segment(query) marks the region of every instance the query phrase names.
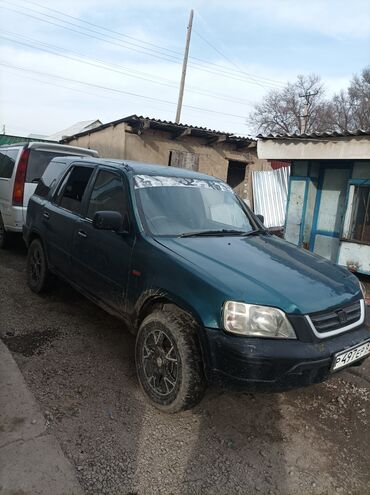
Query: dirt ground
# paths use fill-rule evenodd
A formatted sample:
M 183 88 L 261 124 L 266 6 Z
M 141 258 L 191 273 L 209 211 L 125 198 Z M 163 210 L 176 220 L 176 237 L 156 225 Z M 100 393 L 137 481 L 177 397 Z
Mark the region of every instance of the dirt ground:
M 87 495 L 180 494 L 364 494 L 370 494 L 370 359 L 363 365 L 338 374 L 326 383 L 282 394 L 236 394 L 210 390 L 203 401 L 194 410 L 176 415 L 164 415 L 147 404 L 138 387 L 133 360 L 134 339 L 119 321 L 108 315 L 63 283 L 58 283 L 50 294 L 40 297 L 30 292 L 25 281 L 25 249 L 20 245 L 11 252 L 0 252 L 0 335 L 12 352 L 28 384 L 39 403 L 51 430 L 57 437 L 65 453 L 75 466 L 78 478 Z

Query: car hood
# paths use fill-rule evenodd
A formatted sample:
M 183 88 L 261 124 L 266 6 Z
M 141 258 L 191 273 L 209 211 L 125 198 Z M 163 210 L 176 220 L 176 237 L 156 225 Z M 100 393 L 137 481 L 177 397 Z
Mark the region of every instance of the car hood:
M 299 248 L 275 236 L 267 235 L 258 235 L 246 237 L 217 237 L 157 238 L 159 244 L 179 257 L 188 265 L 188 269 L 195 271 L 211 285 L 222 291 L 227 299 L 278 307 L 288 313 L 305 314 L 348 303 L 361 297 L 358 281 L 349 271 L 322 258 Z

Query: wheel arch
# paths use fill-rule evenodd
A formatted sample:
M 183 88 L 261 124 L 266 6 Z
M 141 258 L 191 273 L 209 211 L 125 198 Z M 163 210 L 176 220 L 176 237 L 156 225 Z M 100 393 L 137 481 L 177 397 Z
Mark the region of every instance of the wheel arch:
M 51 268 L 50 265 L 48 254 L 44 241 L 41 234 L 38 230 L 33 229 L 29 234 L 25 240 L 24 238 L 27 248 L 29 248 L 32 242 L 36 239 L 40 241 L 42 245 L 46 258 L 49 268 Z
M 141 296 L 136 305 L 135 312 L 134 325 L 137 332 L 142 322 L 145 318 L 147 316 L 157 308 L 162 309 L 166 306 L 171 306 L 177 310 L 188 314 L 194 321 L 197 325 L 202 326 L 202 322 L 201 319 L 197 313 L 183 301 L 179 301 L 166 292 L 159 290 L 150 290 Z
M 178 301 L 166 292 L 157 290 L 151 290 L 142 296 L 139 300 L 136 307 L 134 323 L 135 333 L 137 333 L 141 324 L 147 316 L 157 309 L 165 309 L 166 306 L 171 307 L 173 311 L 184 313 L 191 319 L 190 322 L 195 326 L 203 362 L 204 370 L 206 376 L 208 375 L 209 359 L 209 347 L 208 340 L 204 331 L 202 331 L 203 327 L 203 323 L 199 315 L 183 301 Z
M 28 237 L 23 236 L 25 242 L 28 248 L 35 239 L 38 239 L 41 243 L 45 252 L 45 245 L 41 235 L 39 231 L 34 229 L 32 229 L 27 236 Z

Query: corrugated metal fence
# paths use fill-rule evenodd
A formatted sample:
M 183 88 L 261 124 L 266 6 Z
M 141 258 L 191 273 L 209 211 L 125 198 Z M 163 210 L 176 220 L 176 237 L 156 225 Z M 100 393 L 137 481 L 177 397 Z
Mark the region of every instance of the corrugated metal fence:
M 276 170 L 268 171 L 252 171 L 254 213 L 264 215 L 264 223 L 266 227 L 279 227 L 284 226 L 285 220 L 285 216 L 288 188 L 288 184 L 290 172 L 290 167 L 283 167 Z

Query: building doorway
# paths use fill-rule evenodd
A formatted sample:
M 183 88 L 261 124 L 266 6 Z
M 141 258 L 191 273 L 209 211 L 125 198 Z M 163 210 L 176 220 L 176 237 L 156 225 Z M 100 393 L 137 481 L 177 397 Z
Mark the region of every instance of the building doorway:
M 232 161 L 230 160 L 228 165 L 227 182 L 240 197 L 243 197 L 244 189 L 244 184 L 246 173 L 246 169 L 247 163 L 242 162 L 238 161 Z

